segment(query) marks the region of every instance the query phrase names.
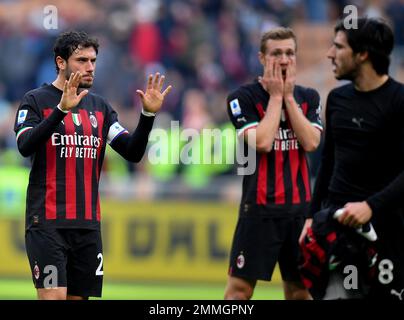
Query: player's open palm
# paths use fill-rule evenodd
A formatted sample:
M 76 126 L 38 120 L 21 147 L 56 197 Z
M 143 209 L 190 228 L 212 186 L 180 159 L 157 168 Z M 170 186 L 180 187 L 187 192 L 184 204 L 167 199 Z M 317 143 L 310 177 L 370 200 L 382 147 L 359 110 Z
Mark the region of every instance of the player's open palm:
M 258 80 L 266 91 L 270 94 L 271 97 L 276 97 L 274 96 L 282 97 L 284 92 L 284 83 L 283 81 L 281 67 L 277 60 L 271 57 L 269 58 L 266 57 L 265 61 L 264 72 L 263 76 L 258 78 Z
M 293 95 L 296 79 L 296 64 L 295 60 L 292 60 L 288 66 L 286 70 L 286 76 L 284 84 L 284 96 L 285 98 L 289 97 L 293 97 Z
M 170 85 L 162 92 L 165 76 L 163 75 L 160 76 L 160 73 L 156 73 L 155 75 L 149 75 L 147 85 L 146 91 L 144 92 L 141 90 L 135 90 L 139 96 L 141 100 L 143 105 L 143 109 L 148 112 L 156 113 L 160 110 L 165 97 L 171 90 L 172 86 Z
M 66 80 L 63 87 L 63 92 L 62 97 L 60 103 L 60 108 L 66 111 L 70 110 L 78 105 L 81 100 L 88 92 L 88 90 L 83 90 L 78 95 L 78 90 L 82 77 L 80 71 L 75 73 L 71 73 L 69 80 Z

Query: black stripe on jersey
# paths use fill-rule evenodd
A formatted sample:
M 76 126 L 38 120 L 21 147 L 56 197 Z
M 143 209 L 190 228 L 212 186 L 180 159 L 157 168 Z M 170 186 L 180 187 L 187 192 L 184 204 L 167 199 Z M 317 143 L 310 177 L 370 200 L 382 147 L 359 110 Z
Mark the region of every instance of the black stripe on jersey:
M 285 151 L 287 152 L 282 151 L 283 157 L 283 161 L 284 163 L 282 168 L 283 172 L 283 177 L 285 194 L 284 195 L 285 199 L 285 203 L 290 204 L 292 203 L 293 199 L 293 186 L 291 172 L 290 165 L 291 165 L 289 156 L 289 152 Z
M 85 174 L 84 169 L 84 158 L 76 157 L 76 205 L 77 219 L 83 221 L 85 220 L 85 199 L 84 182 L 85 184 L 84 177 Z M 83 120 L 80 115 L 81 124 L 79 126 L 75 125 L 77 135 L 84 136 L 83 124 Z M 80 114 L 78 108 L 76 108 L 71 112 L 75 114 Z M 75 146 L 75 148 L 82 148 L 82 146 Z M 78 204 L 82 204 L 83 206 L 79 208 Z
M 66 190 L 65 186 L 66 182 L 66 158 L 60 158 L 61 152 L 61 148 L 66 146 L 60 145 L 56 147 L 56 216 L 58 221 L 62 220 L 63 222 L 66 218 Z M 60 134 L 66 135 L 66 130 L 64 122 L 58 125 L 58 130 Z M 68 114 L 66 117 L 71 115 Z
M 91 190 L 91 214 L 92 220 L 96 221 L 97 219 L 97 203 L 98 191 L 97 170 L 97 159 L 92 160 L 92 166 L 91 170 L 92 174 L 92 180 L 91 178 L 92 183 Z M 97 120 L 96 124 L 96 128 L 90 121 L 91 131 L 92 129 L 92 135 L 100 138 L 99 135 L 99 128 L 102 124 L 97 122 L 99 121 Z M 91 112 L 88 112 L 87 115 L 90 120 L 90 117 L 96 117 L 95 113 Z M 101 161 L 102 158 L 98 159 Z
M 297 176 L 297 184 L 299 192 L 300 199 L 300 203 L 305 203 L 306 201 L 307 192 L 305 186 L 303 176 L 301 170 L 299 170 Z M 299 161 L 300 159 L 300 154 L 299 156 Z M 299 166 L 301 165 L 299 162 Z
M 268 163 L 267 184 L 267 199 L 269 200 L 266 202 L 271 204 L 275 202 L 275 175 L 274 177 L 275 171 L 275 152 L 271 152 L 265 155 L 268 157 Z

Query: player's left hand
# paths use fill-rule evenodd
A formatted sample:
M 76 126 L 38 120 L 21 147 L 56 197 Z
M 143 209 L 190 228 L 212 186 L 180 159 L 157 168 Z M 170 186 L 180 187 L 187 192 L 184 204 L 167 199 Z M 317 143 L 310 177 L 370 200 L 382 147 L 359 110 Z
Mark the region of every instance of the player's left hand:
M 344 207 L 344 213 L 337 220 L 344 225 L 357 228 L 366 223 L 371 219 L 372 215 L 372 210 L 369 206 L 366 201 L 361 201 L 363 202 L 359 202 L 347 203 Z
M 284 82 L 284 95 L 283 95 L 285 99 L 292 98 L 293 98 L 293 94 L 296 80 L 296 61 L 293 59 L 291 59 L 287 67 L 286 72 L 286 76 Z
M 170 84 L 162 93 L 163 83 L 164 85 L 165 76 L 157 72 L 154 76 L 151 73 L 148 78 L 147 87 L 145 93 L 141 90 L 135 90 L 139 96 L 141 100 L 143 105 L 143 109 L 148 112 L 156 113 L 161 109 L 165 96 L 171 91 L 172 87 Z

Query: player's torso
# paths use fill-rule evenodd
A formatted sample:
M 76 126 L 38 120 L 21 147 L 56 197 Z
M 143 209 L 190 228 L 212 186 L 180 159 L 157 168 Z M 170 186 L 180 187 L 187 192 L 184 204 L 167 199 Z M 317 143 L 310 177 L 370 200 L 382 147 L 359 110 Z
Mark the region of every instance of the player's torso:
M 400 122 L 392 104 L 391 96 L 388 92 L 382 91 L 377 94 L 361 94 L 351 89 L 333 95 L 329 102 L 330 129 L 335 143 L 335 169 L 339 174 L 334 177 L 340 187 L 347 188 L 365 196 L 370 192 L 378 191 L 402 170 L 404 158 L 402 143 Z
M 32 167 L 28 189 L 27 208 L 28 225 L 54 225 L 60 227 L 85 227 L 94 228 L 98 226 L 100 218 L 98 192 L 98 187 L 102 163 L 104 156 L 107 131 L 105 124 L 106 107 L 99 98 L 90 95 L 82 100 L 79 105 L 71 110 L 56 128 L 49 139 L 42 144 L 32 158 Z M 42 119 L 46 119 L 51 113 L 60 100 L 60 95 L 59 94 L 40 95 L 35 99 Z
M 296 135 L 291 125 L 288 112 L 283 104 L 279 128 L 274 139 L 272 151 L 268 153 L 257 153 L 256 158 L 256 170 L 254 174 L 250 176 L 245 176 L 243 182 L 243 194 L 241 208 L 242 212 L 251 205 L 264 208 L 263 212 L 270 211 L 275 214 L 283 214 L 283 211 L 293 211 L 297 210 L 311 200 L 309 171 L 305 154 L 297 139 Z M 269 96 L 267 92 L 263 90 L 259 83 L 250 87 L 250 95 L 260 119 L 262 119 L 267 111 Z M 294 96 L 302 113 L 306 115 L 308 110 L 308 102 L 302 88 L 296 85 Z

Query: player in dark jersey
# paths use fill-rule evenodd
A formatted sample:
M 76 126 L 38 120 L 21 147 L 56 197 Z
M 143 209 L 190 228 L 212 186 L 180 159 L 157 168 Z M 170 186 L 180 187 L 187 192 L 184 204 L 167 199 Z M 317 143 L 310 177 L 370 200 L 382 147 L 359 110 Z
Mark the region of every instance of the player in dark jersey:
M 128 161 L 139 162 L 144 154 L 156 112 L 160 110 L 165 96 L 171 89 L 170 85 L 162 92 L 164 77 L 157 73 L 149 76 L 146 91 L 136 90 L 144 106 L 135 133 L 131 134 L 119 124 L 117 114 L 105 99 L 88 91 L 93 83 L 99 44 L 96 39 L 90 38 L 86 33 L 73 31 L 61 34 L 55 42 L 54 55 L 57 73 L 57 78 L 53 83 L 28 92 L 23 98 L 16 115 L 15 128 L 18 149 L 24 157 L 30 156 L 32 165 L 27 194 L 26 223 L 26 249 L 39 299 L 84 299 L 90 296 L 101 296 L 103 273 L 103 261 L 100 223 L 101 219 L 98 188 L 101 169 L 107 143 Z
M 298 238 L 302 229 L 306 212 L 311 196 L 309 171 L 305 153 L 315 150 L 319 144 L 322 126 L 319 116 L 321 107 L 319 95 L 315 90 L 295 85 L 296 67 L 296 37 L 290 28 L 276 28 L 264 34 L 261 39 L 259 59 L 264 68 L 263 76 L 253 83 L 242 86 L 228 96 L 228 113 L 232 122 L 245 142 L 251 144 L 256 152 L 256 171 L 251 175 L 245 175 L 243 179 L 241 203 L 239 209 L 239 217 L 231 250 L 228 282 L 225 292 L 225 299 L 251 299 L 257 280 L 270 280 L 277 261 L 279 262 L 283 280 L 286 299 L 310 299 L 310 295 L 301 283 L 297 267 L 298 259 Z
M 370 221 L 378 235 L 376 273 L 367 290 L 362 290 L 361 297 L 403 299 L 404 283 L 404 155 L 404 85 L 388 76 L 389 56 L 393 48 L 393 33 L 389 26 L 382 20 L 364 18 L 356 19 L 357 28 L 346 28 L 341 20 L 336 26 L 334 42 L 327 55 L 331 60 L 335 77 L 352 82 L 332 90 L 327 98 L 325 141 L 321 165 L 315 187 L 311 209 L 300 239 L 302 241 L 317 212 L 322 208 L 343 208 L 344 214 L 337 219 L 341 224 L 356 228 Z M 343 288 L 343 274 L 340 287 Z

